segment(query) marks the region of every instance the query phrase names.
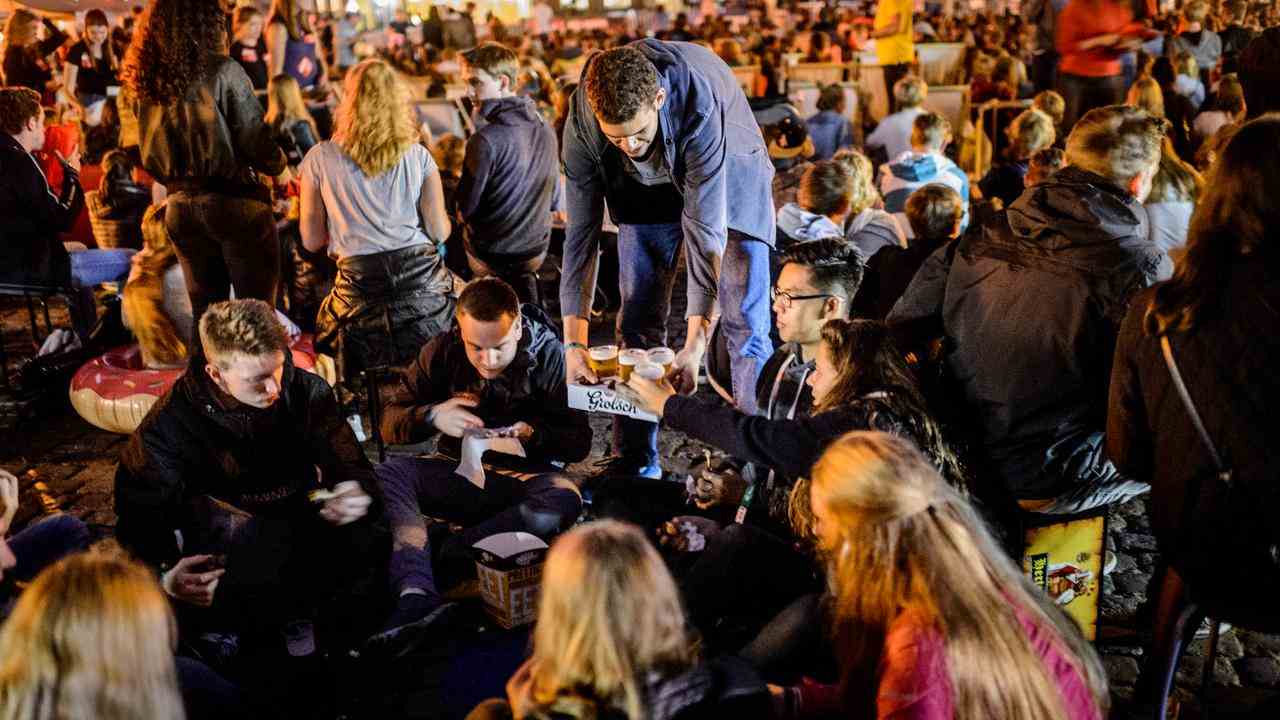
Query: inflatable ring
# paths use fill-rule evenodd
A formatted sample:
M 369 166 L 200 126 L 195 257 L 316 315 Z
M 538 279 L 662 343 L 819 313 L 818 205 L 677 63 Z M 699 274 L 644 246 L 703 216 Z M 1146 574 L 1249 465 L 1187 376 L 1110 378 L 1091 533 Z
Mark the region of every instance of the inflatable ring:
M 143 366 L 140 348 L 134 344 L 113 349 L 83 365 L 72 378 L 69 391 L 71 403 L 79 415 L 94 426 L 110 432 L 129 434 L 133 432 L 159 398 L 163 396 L 184 372 L 184 368 L 153 370 Z M 303 333 L 291 345 L 292 358 L 296 367 L 319 375 L 332 385 L 336 378 L 334 363 L 331 358 L 316 353 L 312 336 Z

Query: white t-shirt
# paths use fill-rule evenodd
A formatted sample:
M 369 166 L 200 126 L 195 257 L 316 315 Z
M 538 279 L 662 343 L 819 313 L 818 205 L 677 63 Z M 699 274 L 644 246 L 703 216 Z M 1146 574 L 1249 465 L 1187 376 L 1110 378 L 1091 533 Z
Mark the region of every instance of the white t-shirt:
M 302 177 L 315 183 L 324 206 L 330 237 L 329 254 L 338 259 L 399 249 L 430 242 L 421 225 L 418 204 L 425 178 L 438 169 L 429 152 L 419 144 L 413 144 L 395 166 L 376 177 L 368 178 L 337 142 L 327 141 L 318 144 L 309 151 L 300 168 Z

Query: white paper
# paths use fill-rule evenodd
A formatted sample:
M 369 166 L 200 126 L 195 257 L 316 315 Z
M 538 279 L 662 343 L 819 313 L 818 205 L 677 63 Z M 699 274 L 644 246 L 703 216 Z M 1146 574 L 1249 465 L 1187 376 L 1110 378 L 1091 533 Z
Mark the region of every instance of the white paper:
M 489 450 L 522 457 L 526 456 L 521 442 L 517 438 L 503 437 L 486 437 L 483 430 L 479 433 L 464 433 L 461 445 L 461 461 L 454 471 L 481 489 L 485 489 L 485 473 L 482 462 L 483 454 Z

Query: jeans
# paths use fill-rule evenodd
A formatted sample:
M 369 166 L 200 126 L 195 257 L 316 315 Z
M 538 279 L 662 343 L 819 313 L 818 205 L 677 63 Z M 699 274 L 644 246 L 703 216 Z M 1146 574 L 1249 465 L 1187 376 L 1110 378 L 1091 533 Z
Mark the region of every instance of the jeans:
M 82 343 L 86 343 L 97 319 L 97 314 L 93 293 L 93 286 L 109 282 L 123 282 L 130 273 L 132 256 L 137 252 L 132 249 L 87 249 L 77 243 L 66 243 L 70 261 L 72 287 L 77 289 L 70 309 L 73 328 Z
M 441 458 L 395 457 L 378 467 L 377 474 L 384 493 L 387 517 L 393 533 L 389 581 L 396 597 L 408 588 L 417 588 L 433 595 L 437 591 L 427 541 L 427 530 L 423 515 L 467 526 L 458 540 L 464 550 L 490 535 L 521 530 L 547 540 L 576 520 L 581 508 L 581 499 L 575 487 L 552 466 L 545 466 L 545 471 L 525 481 L 497 470 L 486 469 L 483 490 L 454 472 L 457 462 Z
M 1085 77 L 1062 72 L 1059 76 L 1060 91 L 1065 101 L 1065 112 L 1063 124 L 1063 132 L 1068 134 L 1077 121 L 1091 109 L 1122 103 L 1125 91 L 1124 81 L 1121 75 L 1102 77 Z
M 89 531 L 81 520 L 72 515 L 60 514 L 38 520 L 6 540 L 16 560 L 16 565 L 4 572 L 5 584 L 0 587 L 0 605 L 6 604 L 12 597 L 9 591 L 11 581 L 30 582 L 44 569 L 66 556 L 86 550 L 90 543 Z
M 739 409 L 752 415 L 756 412 L 755 386 L 757 377 L 772 353 L 769 289 L 769 246 L 764 242 L 730 229 L 718 283 L 718 296 L 731 359 L 733 393 Z M 619 268 L 622 306 L 617 318 L 617 338 L 622 347 L 647 348 L 665 345 L 672 290 L 683 234 L 680 223 L 646 225 L 620 225 L 618 236 Z M 614 444 L 619 454 L 642 465 L 657 465 L 657 424 L 617 416 L 614 421 Z
M 1089 434 L 1082 438 L 1076 437 L 1061 440 L 1048 449 L 1040 475 L 1053 478 L 1058 486 L 1065 486 L 1066 490 L 1049 500 L 1031 500 L 1020 503 L 1024 511 L 1049 515 L 1070 515 L 1112 504 L 1119 504 L 1150 491 L 1150 484 L 1124 477 L 1105 454 L 1105 433 L 1098 432 Z
M 475 255 L 469 249 L 465 251 L 468 268 L 474 277 L 498 277 L 513 287 L 521 303 L 539 304 L 541 295 L 538 285 L 538 272 L 545 260 L 546 252 L 527 260 L 509 263 L 500 263 L 491 259 L 487 260 Z
M 261 299 L 274 307 L 280 276 L 280 251 L 271 205 L 257 200 L 212 193 L 179 192 L 168 198 L 165 216 L 166 227 L 182 265 L 192 305 L 194 319 L 197 323 L 209 305 L 229 298 L 232 286 L 238 299 Z

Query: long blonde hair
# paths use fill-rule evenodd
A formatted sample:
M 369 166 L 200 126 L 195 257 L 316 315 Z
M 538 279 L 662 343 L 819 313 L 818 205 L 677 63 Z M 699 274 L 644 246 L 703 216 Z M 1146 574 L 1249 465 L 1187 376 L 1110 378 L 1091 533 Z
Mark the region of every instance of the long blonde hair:
M 395 70 L 383 60 L 372 59 L 361 62 L 348 73 L 344 83 L 343 99 L 338 109 L 334 139 L 369 178 L 373 178 L 395 166 L 418 139 L 418 133 L 408 107 L 408 95 Z
M 144 251 L 135 256 L 133 272 L 123 291 L 122 308 L 140 345 L 145 363 L 151 367 L 168 366 L 179 367 L 187 358 L 189 338 L 181 338 L 175 324 L 164 308 L 164 277 L 168 269 L 179 262 L 166 230 L 164 205 L 152 205 L 144 214 L 142 225 Z
M 848 210 L 848 217 L 855 217 L 868 208 L 873 206 L 880 198 L 879 192 L 875 186 L 872 162 L 863 154 L 856 150 L 844 149 L 837 152 L 832 156 L 832 160 L 842 165 L 850 175 L 853 191 Z
M 1151 190 L 1145 203 L 1174 202 L 1196 202 L 1203 188 L 1203 179 L 1197 170 L 1178 156 L 1167 134 L 1162 143 L 1161 157 L 1157 171 L 1153 178 Z
M 94 718 L 98 720 L 182 720 L 185 715 L 177 684 L 173 653 L 177 633 L 170 607 L 150 572 L 130 560 L 106 554 L 89 553 L 69 556 L 44 571 L 22 595 L 0 634 L 0 716 L 8 720 L 60 720 L 64 718 Z
M 565 712 L 580 718 L 611 708 L 634 720 L 646 718 L 645 682 L 651 673 L 667 676 L 686 671 L 696 660 L 696 643 L 688 631 L 677 588 L 662 559 L 637 527 L 609 520 L 584 524 L 566 533 L 554 543 L 545 565 L 531 661 L 531 700 L 549 712 Z
M 954 716 L 962 720 L 981 718 L 1033 718 L 1063 720 L 1068 717 L 1053 671 L 1047 668 L 1022 625 L 1027 621 L 1041 629 L 1090 690 L 1099 717 L 1105 717 L 1108 701 L 1106 680 L 1099 659 L 1069 618 L 1053 606 L 1047 596 L 1034 587 L 999 547 L 972 506 L 940 477 L 930 462 L 910 441 L 883 432 L 849 432 L 830 446 L 814 466 L 811 479 L 812 504 L 827 508 L 826 543 L 819 548 L 826 561 L 847 710 L 874 714 L 884 642 L 891 626 L 905 611 L 922 616 L 942 636 Z
M 299 85 L 294 77 L 285 73 L 271 78 L 267 86 L 268 109 L 263 122 L 277 130 L 299 121 L 309 123 L 314 138 L 319 138 L 319 133 L 313 118 L 307 108 Z

